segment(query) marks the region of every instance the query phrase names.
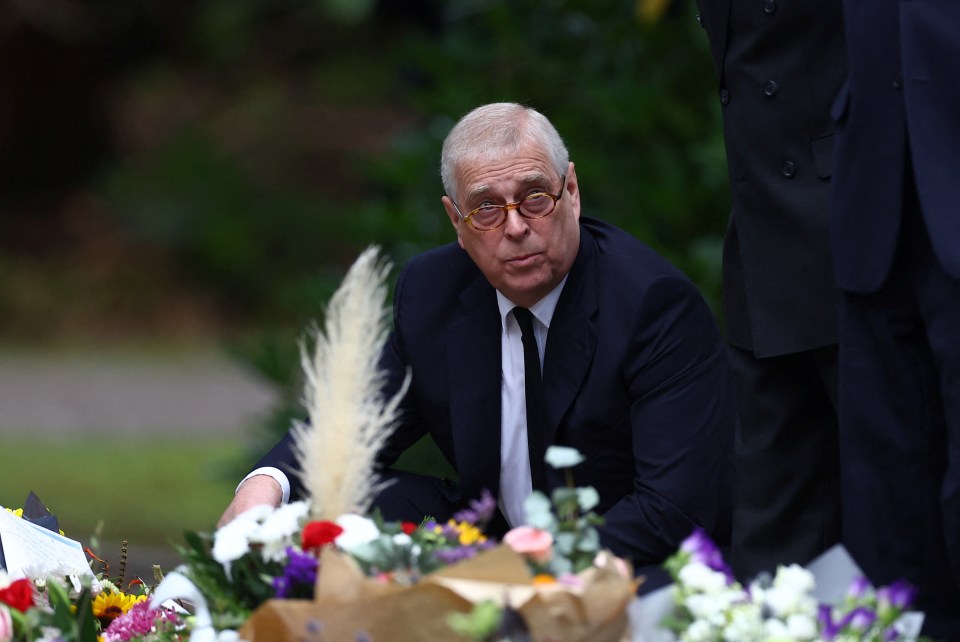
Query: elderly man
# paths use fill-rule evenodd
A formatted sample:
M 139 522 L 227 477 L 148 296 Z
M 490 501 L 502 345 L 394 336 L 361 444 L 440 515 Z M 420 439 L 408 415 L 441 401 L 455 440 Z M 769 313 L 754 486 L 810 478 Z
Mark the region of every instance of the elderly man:
M 381 456 L 384 474 L 397 480 L 376 502 L 386 518 L 418 521 L 428 514 L 443 520 L 487 488 L 497 497 L 499 512 L 494 530 L 524 523 L 523 501 L 533 488 L 549 490 L 564 481 L 542 465 L 545 446 L 559 444 L 577 448 L 587 459 L 572 471 L 578 485 L 592 485 L 600 494 L 602 544 L 640 565 L 661 563 L 696 526 L 725 537 L 730 511 L 735 406 L 725 350 L 713 318 L 695 287 L 680 272 L 633 237 L 603 222 L 582 217 L 578 177 L 559 134 L 542 114 L 520 105 L 505 103 L 479 107 L 460 120 L 444 142 L 441 163 L 445 207 L 458 241 L 410 260 L 396 284 L 393 328 L 380 362 L 388 377 L 387 392 L 397 389 L 408 368 L 413 379 L 403 402 L 401 422 Z M 292 463 L 289 434 L 267 455 L 241 485 L 221 522 L 256 503 L 278 503 L 299 492 L 295 481 L 281 471 Z M 458 483 L 388 470 L 400 453 L 428 433 L 459 475 Z

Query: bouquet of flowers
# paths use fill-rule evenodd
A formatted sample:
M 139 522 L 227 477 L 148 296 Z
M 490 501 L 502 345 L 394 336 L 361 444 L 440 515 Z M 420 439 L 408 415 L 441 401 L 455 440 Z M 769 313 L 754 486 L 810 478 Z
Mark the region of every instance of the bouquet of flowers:
M 61 572 L 28 572 L 26 577 L 13 577 L 0 569 L 0 642 L 16 641 L 61 642 L 123 642 L 134 639 L 146 642 L 179 641 L 181 632 L 189 621 L 183 617 L 187 612 L 153 607 L 147 602 L 151 588 L 137 577 L 124 588 L 125 544 L 121 552 L 120 575 L 109 578 L 109 564 L 86 549 L 91 558 L 89 572 L 80 572 L 76 568 L 65 569 Z M 46 520 L 39 520 L 64 535 L 56 526 L 56 519 L 44 508 Z M 19 508 L 8 512 L 18 518 L 24 518 L 24 510 Z M 39 503 L 32 494 L 29 500 Z M 100 570 L 93 568 L 99 564 Z
M 736 581 L 716 545 L 699 529 L 684 541 L 679 551 L 665 563 L 675 582 L 673 589 L 673 609 L 662 624 L 685 642 L 720 642 L 734 640 L 741 642 L 786 641 L 861 642 L 893 642 L 914 639 L 917 631 L 910 631 L 901 617 L 909 607 L 915 595 L 914 589 L 904 581 L 874 590 L 863 577 L 856 580 L 842 603 L 834 606 L 818 604 L 810 593 L 815 586 L 812 572 L 795 564 L 778 568 L 773 578 L 763 577 L 744 587 Z

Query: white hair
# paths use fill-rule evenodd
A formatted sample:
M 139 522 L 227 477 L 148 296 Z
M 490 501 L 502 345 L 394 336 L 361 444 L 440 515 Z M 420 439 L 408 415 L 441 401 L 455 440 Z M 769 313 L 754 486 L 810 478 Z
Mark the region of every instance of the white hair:
M 546 117 L 534 109 L 515 103 L 492 103 L 474 109 L 461 118 L 446 137 L 442 147 L 440 172 L 444 190 L 449 197 L 456 200 L 458 196 L 454 174 L 457 168 L 465 164 L 488 162 L 517 154 L 526 143 L 545 150 L 559 176 L 565 175 L 569 161 L 569 153 L 558 132 Z

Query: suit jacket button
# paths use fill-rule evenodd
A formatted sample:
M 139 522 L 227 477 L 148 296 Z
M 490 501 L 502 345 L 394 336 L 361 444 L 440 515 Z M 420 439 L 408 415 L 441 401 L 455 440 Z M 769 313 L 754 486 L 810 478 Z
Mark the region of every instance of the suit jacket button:
M 696 15 L 696 19 L 701 28 L 705 28 L 700 14 L 698 12 Z
M 722 88 L 719 92 L 719 98 L 722 105 L 728 105 L 730 101 L 730 96 L 729 92 L 726 88 Z
M 764 10 L 766 14 L 771 15 L 775 13 L 777 9 L 777 4 L 776 0 L 765 0 L 764 6 Z
M 902 89 L 902 80 L 900 76 L 898 75 L 893 79 L 892 83 L 892 87 L 896 90 L 898 90 L 898 91 Z
M 782 173 L 784 177 L 789 178 L 793 178 L 796 173 L 795 163 L 792 161 L 784 161 L 782 168 Z
M 763 92 L 765 96 L 771 97 L 775 95 L 778 91 L 778 85 L 776 81 L 772 80 L 768 80 L 763 87 Z

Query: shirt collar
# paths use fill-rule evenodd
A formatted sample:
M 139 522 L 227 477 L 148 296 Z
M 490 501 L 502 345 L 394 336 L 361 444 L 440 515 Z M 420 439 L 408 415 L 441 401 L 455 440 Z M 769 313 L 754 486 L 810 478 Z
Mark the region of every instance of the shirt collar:
M 529 309 L 533 316 L 544 326 L 549 329 L 559 298 L 568 277 L 568 275 L 563 278 L 559 284 L 546 295 L 532 306 Z M 502 327 L 502 331 L 506 333 L 506 316 L 518 305 L 511 301 L 497 289 L 496 293 L 500 314 Z

